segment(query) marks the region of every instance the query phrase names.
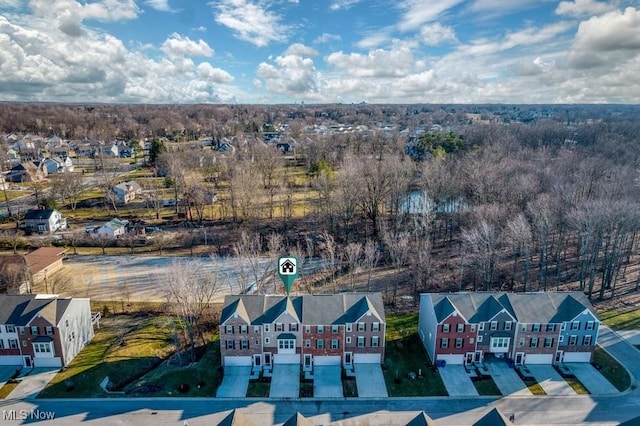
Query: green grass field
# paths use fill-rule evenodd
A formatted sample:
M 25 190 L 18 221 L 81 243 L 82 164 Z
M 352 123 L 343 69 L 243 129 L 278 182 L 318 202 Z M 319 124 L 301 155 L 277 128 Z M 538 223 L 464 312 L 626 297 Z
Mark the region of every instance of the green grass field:
M 631 380 L 626 369 L 606 352 L 606 351 L 599 346 L 596 346 L 593 363 L 600 367 L 600 373 L 606 378 L 620 391 L 628 389 L 631 384 Z
M 599 315 L 603 323 L 615 330 L 640 330 L 640 309 L 638 309 L 627 311 L 622 311 L 615 309 L 599 312 Z

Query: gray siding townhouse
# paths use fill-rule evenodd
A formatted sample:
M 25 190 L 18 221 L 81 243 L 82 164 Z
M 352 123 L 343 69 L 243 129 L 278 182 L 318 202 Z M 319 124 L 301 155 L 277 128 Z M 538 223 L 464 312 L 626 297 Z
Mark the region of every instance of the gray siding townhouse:
M 549 364 L 561 362 L 590 362 L 595 348 L 600 323 L 595 311 L 583 292 L 493 293 L 471 293 L 465 292 L 447 294 L 441 293 L 429 293 L 421 295 L 419 326 L 419 335 L 432 361 L 442 361 L 453 364 L 467 364 L 481 361 L 487 356 L 510 359 L 516 364 Z

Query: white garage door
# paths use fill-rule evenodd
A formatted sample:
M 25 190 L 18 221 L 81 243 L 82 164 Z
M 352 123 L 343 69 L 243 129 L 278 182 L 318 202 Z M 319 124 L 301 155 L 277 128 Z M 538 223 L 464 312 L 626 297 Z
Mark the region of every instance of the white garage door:
M 337 366 L 341 365 L 341 360 L 340 356 L 317 356 L 313 358 L 314 365 L 319 366 L 337 365 Z
M 58 356 L 53 358 L 34 358 L 34 367 L 42 368 L 43 367 L 56 367 L 58 368 L 62 366 L 61 360 Z
M 552 364 L 553 358 L 553 354 L 527 354 L 525 360 L 525 364 L 545 364 L 549 365 Z
M 462 354 L 458 354 L 440 355 L 441 354 L 437 355 L 437 360 L 443 360 L 449 365 L 460 365 L 464 363 L 464 355 Z
M 591 353 L 589 352 L 565 352 L 563 362 L 567 363 L 570 362 L 590 362 L 591 358 Z
M 380 364 L 381 362 L 381 355 L 379 354 L 354 354 L 354 363 L 375 363 Z
M 0 365 L 21 366 L 23 365 L 22 357 L 20 356 L 0 356 Z
M 252 360 L 251 356 L 225 356 L 224 361 L 224 366 L 251 366 L 252 364 Z
M 278 354 L 274 355 L 274 364 L 300 364 L 300 355 L 298 354 Z

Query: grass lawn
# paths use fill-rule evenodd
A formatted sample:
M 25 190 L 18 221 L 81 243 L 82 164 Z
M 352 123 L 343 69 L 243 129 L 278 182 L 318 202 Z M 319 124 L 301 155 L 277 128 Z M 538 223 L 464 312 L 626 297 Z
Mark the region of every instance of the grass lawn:
M 594 356 L 593 363 L 600 367 L 600 373 L 606 378 L 620 391 L 628 389 L 631 384 L 631 380 L 625 368 L 613 358 L 603 349 L 599 346 L 596 346 Z
M 5 385 L 0 388 L 0 399 L 4 399 L 18 386 L 19 382 L 15 381 L 17 382 L 9 382 L 5 383 Z
M 269 381 L 262 381 L 254 380 L 249 382 L 249 385 L 247 391 L 246 397 L 254 397 L 258 398 L 265 397 L 269 397 L 270 392 L 270 388 L 271 382 Z
M 313 380 L 301 380 L 300 385 L 299 396 L 302 398 L 312 398 L 314 395 L 314 391 Z
M 385 360 L 383 367 L 383 372 L 389 397 L 408 396 L 430 396 L 447 395 L 446 389 L 440 376 L 431 370 L 432 366 L 425 350 L 420 341 L 417 333 L 418 321 L 418 313 L 402 315 L 387 315 L 386 345 Z M 412 380 L 407 377 L 408 372 L 421 373 L 422 377 Z
M 590 393 L 584 386 L 577 378 L 572 377 L 570 378 L 565 378 L 565 380 L 578 395 L 585 395 Z
M 342 376 L 343 395 L 346 397 L 358 397 L 357 385 L 355 377 L 346 377 Z
M 487 377 L 477 380 L 473 380 L 473 383 L 480 396 L 491 396 L 502 395 L 502 394 L 492 378 L 491 377 Z
M 533 380 L 523 380 L 523 381 L 529 390 L 533 395 L 540 396 L 546 395 L 546 393 L 542 387 L 537 381 Z
M 613 329 L 618 330 L 640 329 L 640 309 L 628 311 L 622 311 L 615 309 L 600 312 L 599 315 L 603 323 L 609 326 Z
M 105 392 L 98 385 L 107 375 L 113 384 L 113 390 L 120 390 L 129 383 L 143 375 L 155 367 L 174 351 L 171 342 L 171 327 L 163 317 L 122 315 L 109 317 L 101 320 L 101 329 L 97 330 L 93 340 L 67 367 L 57 374 L 41 394 L 40 397 L 50 398 L 59 397 L 93 397 L 106 396 Z M 73 384 L 72 389 L 67 385 Z

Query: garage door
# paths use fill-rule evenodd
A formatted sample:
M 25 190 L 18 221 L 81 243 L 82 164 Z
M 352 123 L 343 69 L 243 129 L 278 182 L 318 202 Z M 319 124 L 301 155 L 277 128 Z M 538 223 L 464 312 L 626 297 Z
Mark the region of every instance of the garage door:
M 552 364 L 553 358 L 553 354 L 527 354 L 525 360 L 525 364 Z
M 0 356 L 0 365 L 21 366 L 23 365 L 23 362 L 21 356 Z
M 441 354 L 437 355 L 437 360 L 442 360 L 446 361 L 446 364 L 455 365 L 460 365 L 464 363 L 464 355 L 462 354 L 458 354 L 440 355 Z
M 298 354 L 278 354 L 274 355 L 274 364 L 300 364 L 300 355 Z
M 43 367 L 54 367 L 58 368 L 62 366 L 61 361 L 59 357 L 56 357 L 52 358 L 34 358 L 34 367 L 42 368 Z
M 563 362 L 567 363 L 570 362 L 590 362 L 591 358 L 591 353 L 589 352 L 565 352 Z
M 313 358 L 313 361 L 316 366 L 326 366 L 335 365 L 340 366 L 341 364 L 341 360 L 340 356 L 317 356 Z
M 224 366 L 251 366 L 252 364 L 252 360 L 251 356 L 226 356 L 224 359 Z
M 380 364 L 381 362 L 381 355 L 379 354 L 354 354 L 354 363 L 375 363 Z

